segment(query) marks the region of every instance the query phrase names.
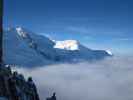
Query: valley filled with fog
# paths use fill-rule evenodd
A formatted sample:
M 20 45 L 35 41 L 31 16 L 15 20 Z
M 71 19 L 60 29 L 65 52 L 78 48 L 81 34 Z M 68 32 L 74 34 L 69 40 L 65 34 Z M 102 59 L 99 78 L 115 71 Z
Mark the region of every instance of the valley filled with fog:
M 18 71 L 24 74 L 27 76 L 32 76 L 37 86 L 41 100 L 45 100 L 45 98 L 51 96 L 53 92 L 56 92 L 57 98 L 57 100 L 133 100 L 133 72 L 133 56 L 122 57 L 120 56 L 118 57 L 113 57 L 105 59 L 101 61 L 93 62 L 94 63 L 83 62 L 76 64 L 63 64 L 47 66 L 41 66 L 33 69 L 19 68 L 14 69 Z

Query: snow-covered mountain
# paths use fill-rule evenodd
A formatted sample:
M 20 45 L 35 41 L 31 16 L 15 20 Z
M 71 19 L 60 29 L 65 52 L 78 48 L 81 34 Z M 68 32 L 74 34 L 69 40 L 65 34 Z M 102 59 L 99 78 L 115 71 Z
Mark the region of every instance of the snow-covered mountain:
M 79 50 L 79 46 L 78 41 L 74 40 L 67 40 L 63 41 L 55 41 L 54 49 L 55 48 L 67 50 L 76 51 L 74 50 Z
M 18 27 L 16 28 L 10 28 L 4 32 L 4 60 L 6 64 L 9 64 L 23 66 L 27 66 L 32 67 L 46 65 L 65 62 L 71 63 L 70 62 L 89 61 L 102 59 L 108 56 L 110 56 L 112 55 L 110 51 L 98 50 L 92 50 L 85 47 L 78 42 L 79 41 L 73 40 L 57 41 L 53 41 L 48 38 L 47 37 L 36 34 L 24 28 Z

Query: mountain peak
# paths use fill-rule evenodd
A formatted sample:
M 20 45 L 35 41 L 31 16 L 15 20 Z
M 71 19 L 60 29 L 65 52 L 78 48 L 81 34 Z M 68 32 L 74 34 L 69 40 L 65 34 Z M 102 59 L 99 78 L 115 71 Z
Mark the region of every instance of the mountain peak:
M 40 35 L 34 33 L 24 28 L 20 27 L 15 27 L 17 28 L 10 28 L 10 30 L 9 31 L 5 31 L 4 38 L 4 60 L 7 64 L 23 66 L 29 66 L 33 67 L 35 66 L 39 66 L 57 63 L 68 62 L 89 61 L 102 59 L 111 55 L 113 54 L 108 50 L 93 50 L 86 47 L 81 44 L 76 40 L 71 40 L 57 41 L 53 41 L 47 37 Z M 23 64 L 21 63 L 24 62 Z
M 16 30 L 19 35 L 23 37 L 26 37 L 27 33 L 23 31 L 25 30 L 23 28 L 19 26 L 20 27 L 16 27 Z
M 55 45 L 54 48 L 62 49 L 74 51 L 75 50 L 79 50 L 79 42 L 76 40 L 66 40 L 62 41 L 55 41 Z
M 16 30 L 22 30 L 24 29 L 20 26 L 18 26 L 17 25 Z
M 110 50 L 106 50 L 107 53 L 112 56 L 113 54 Z

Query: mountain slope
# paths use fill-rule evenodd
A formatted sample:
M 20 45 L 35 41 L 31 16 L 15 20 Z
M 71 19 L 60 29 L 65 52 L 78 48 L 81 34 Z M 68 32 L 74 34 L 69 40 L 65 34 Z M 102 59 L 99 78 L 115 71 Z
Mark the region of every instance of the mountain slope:
M 16 30 L 16 29 L 13 28 L 11 29 L 10 30 L 5 32 L 4 37 L 4 60 L 6 64 L 10 64 L 22 66 L 38 66 L 46 64 L 50 64 L 52 62 L 50 61 L 49 60 L 45 58 L 34 50 L 33 47 L 29 46 L 32 45 L 27 43 L 29 41 L 24 39 L 20 36 L 19 36 Z
M 95 60 L 99 60 L 104 58 L 108 56 L 112 56 L 111 52 L 110 55 L 108 50 L 108 52 L 104 50 L 93 50 L 86 47 L 80 44 L 78 41 L 74 40 L 67 40 L 63 41 L 57 41 L 55 46 L 53 47 L 58 50 L 56 51 L 59 52 L 60 57 L 61 57 L 66 60 L 77 62 L 78 61 L 83 61 L 87 60 L 90 61 Z
M 26 29 L 19 27 L 15 28 L 11 28 L 4 32 L 4 59 L 5 63 L 10 64 L 22 66 L 27 66 L 32 67 L 46 65 L 58 63 L 67 62 L 71 62 L 88 61 L 103 59 L 104 57 L 111 56 L 109 53 L 109 52 L 102 50 L 92 50 L 85 47 L 75 40 L 57 41 L 53 41 L 48 38 L 47 37 L 35 34 L 32 32 Z

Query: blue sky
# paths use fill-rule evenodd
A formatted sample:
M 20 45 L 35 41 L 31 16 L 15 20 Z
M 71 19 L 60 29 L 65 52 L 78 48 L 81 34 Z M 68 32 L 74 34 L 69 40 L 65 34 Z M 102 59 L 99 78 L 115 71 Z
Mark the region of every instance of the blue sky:
M 5 1 L 5 5 L 4 22 L 4 26 L 5 28 L 10 26 L 14 27 L 15 26 L 22 26 L 39 34 L 44 34 L 56 40 L 72 39 L 76 39 L 82 43 L 90 48 L 99 49 L 109 49 L 116 53 L 129 54 L 133 54 L 133 28 L 132 30 L 133 22 L 133 5 L 132 7 L 133 1 L 131 0 L 3 0 Z

